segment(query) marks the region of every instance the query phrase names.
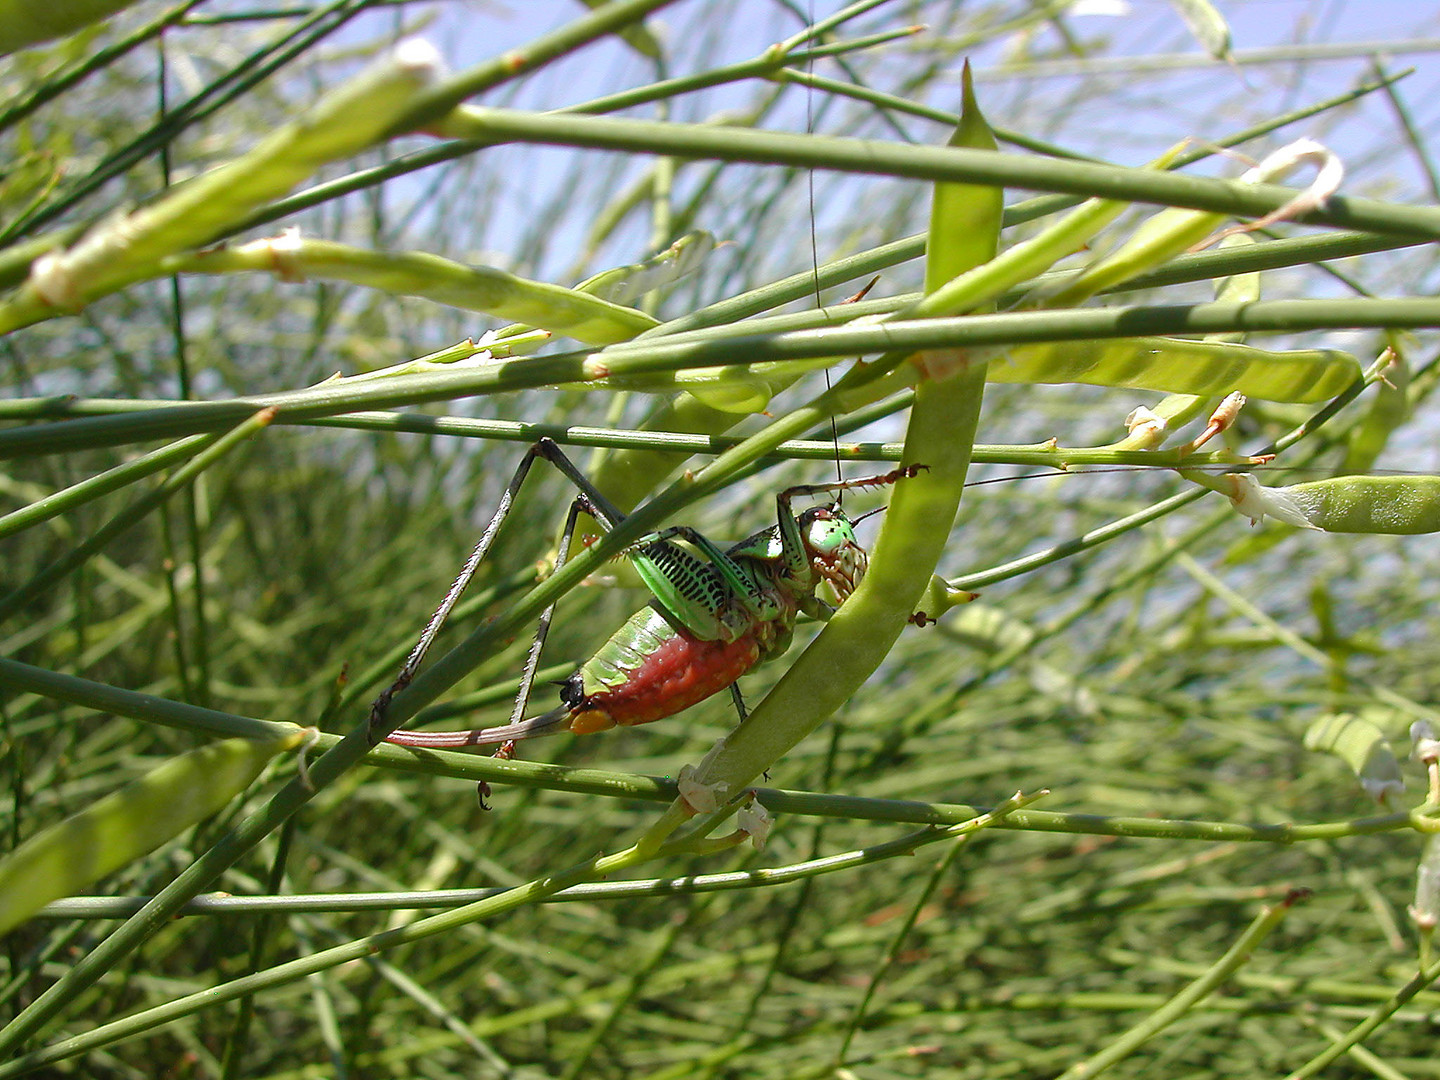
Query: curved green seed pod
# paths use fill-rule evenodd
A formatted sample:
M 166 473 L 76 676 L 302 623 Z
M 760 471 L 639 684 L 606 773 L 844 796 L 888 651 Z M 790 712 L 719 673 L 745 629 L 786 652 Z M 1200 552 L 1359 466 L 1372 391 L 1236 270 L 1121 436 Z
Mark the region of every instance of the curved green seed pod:
M 927 470 L 896 485 L 864 579 L 748 718 L 708 753 L 694 772 L 695 782 L 735 795 L 842 705 L 883 660 L 922 599 L 953 526 L 970 459 L 984 386 L 985 364 L 982 359 L 945 379 L 921 378 L 908 425 L 903 463 L 921 463 Z M 933 203 L 925 282 L 929 290 L 995 255 L 1001 222 L 1002 192 L 982 186 L 937 184 Z M 994 139 L 975 103 L 968 68 L 965 73 L 962 120 L 950 145 L 972 148 L 994 147 Z M 844 398 L 844 380 L 826 398 Z M 674 818 L 661 821 L 673 828 Z
M 991 365 L 990 380 L 1008 383 L 1082 383 L 1201 395 L 1217 395 L 1236 390 L 1255 398 L 1300 403 L 1322 401 L 1341 392 L 1362 373 L 1356 358 L 1339 350 L 1268 350 L 1240 344 L 1159 337 L 1023 343 L 1006 349 L 1005 360 Z
M 689 393 L 706 406 L 734 416 L 749 415 L 763 411 L 777 392 L 794 379 L 790 376 L 780 376 L 773 380 L 754 373 L 743 365 L 734 365 L 718 371 L 714 369 L 706 370 L 701 378 L 692 381 L 677 379 L 676 383 L 683 383 Z
M 147 853 L 222 808 L 252 782 L 275 755 L 298 745 L 305 736 L 300 732 L 267 742 L 238 738 L 213 743 L 171 759 L 84 810 L 30 837 L 0 862 L 0 934 L 8 931 L 51 901 L 74 893 Z
M 587 344 L 609 344 L 627 340 L 658 324 L 652 316 L 584 291 L 522 278 L 491 266 L 468 265 L 420 251 L 376 251 L 330 241 L 303 238 L 293 231 L 227 248 L 217 248 L 162 260 L 161 269 L 197 273 L 275 272 L 282 280 L 341 280 L 404 295 L 416 296 L 457 308 L 473 310 L 571 336 Z
M 133 4 L 136 0 L 82 0 L 61 4 L 42 3 L 37 0 L 8 0 L 0 5 L 0 55 L 5 55 L 36 44 L 75 33 Z
M 1380 727 L 1369 718 L 1348 714 L 1326 714 L 1312 723 L 1305 733 L 1304 744 L 1307 749 L 1333 754 L 1349 766 L 1368 795 L 1381 803 L 1389 796 L 1402 794 L 1404 786 L 1398 762 Z

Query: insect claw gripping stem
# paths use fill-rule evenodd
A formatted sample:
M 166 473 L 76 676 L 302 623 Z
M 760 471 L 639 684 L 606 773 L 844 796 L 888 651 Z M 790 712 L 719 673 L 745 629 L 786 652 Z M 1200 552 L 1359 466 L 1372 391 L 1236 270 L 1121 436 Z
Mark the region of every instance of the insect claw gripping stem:
M 579 513 L 588 512 L 609 532 L 625 519 L 548 438 L 533 445 L 520 463 L 491 522 L 392 685 L 377 698 L 370 715 L 370 737 L 415 747 L 454 748 L 501 744 L 500 757 L 513 756 L 515 741 L 568 730 L 579 735 L 615 726 L 640 724 L 670 716 L 728 687 L 741 719 L 747 714 L 736 681 L 757 664 L 778 657 L 788 647 L 799 612 L 823 619 L 834 609 L 815 594 L 820 583 L 826 581 L 842 604 L 862 579 L 867 561 L 850 521 L 838 504 L 793 513 L 791 504 L 796 498 L 897 483 L 927 468 L 917 463 L 873 476 L 788 488 L 777 495 L 777 523 L 729 547 L 721 547 L 688 526 L 674 526 L 641 538 L 625 552 L 653 596 L 650 604 L 638 611 L 561 686 L 561 707 L 525 720 L 524 714 L 555 605 L 544 611 L 525 664 L 510 722 L 499 726 L 451 732 L 393 731 L 385 718 L 391 699 L 411 681 L 438 631 L 490 547 L 536 456 L 543 456 L 577 487 L 556 558 L 557 572 L 567 559 Z

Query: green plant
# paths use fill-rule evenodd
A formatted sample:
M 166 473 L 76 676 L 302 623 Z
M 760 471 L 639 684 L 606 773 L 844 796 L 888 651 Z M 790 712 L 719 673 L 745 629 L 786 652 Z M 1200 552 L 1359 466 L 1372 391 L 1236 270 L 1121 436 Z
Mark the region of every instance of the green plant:
M 806 27 L 749 61 L 721 66 L 644 28 L 661 0 L 608 3 L 458 74 L 411 38 L 346 80 L 326 43 L 372 41 L 364 0 L 340 0 L 302 13 L 258 15 L 239 56 L 225 36 L 189 39 L 174 79 L 175 39 L 232 14 L 184 4 L 12 58 L 0 227 L 0 313 L 13 396 L 0 403 L 6 624 L 0 674 L 13 838 L 19 841 L 201 738 L 315 735 L 247 796 L 110 879 L 118 898 L 64 901 L 8 938 L 4 1077 L 85 1056 L 88 1073 L 166 1066 L 222 1076 L 429 1070 L 470 1075 L 1041 1075 L 1148 1063 L 1224 1075 L 1319 1070 L 1339 1053 L 1426 1076 L 1434 959 L 1397 915 L 1436 796 L 1404 796 L 1391 744 L 1432 716 L 1433 551 L 1400 535 L 1437 525 L 1434 477 L 1314 477 L 1411 463 L 1435 381 L 1425 274 L 1440 221 L 1433 206 L 1329 194 L 1324 148 L 1274 133 L 1308 118 L 1405 90 L 1384 72 L 1344 95 L 1210 139 L 1296 147 L 1238 181 L 1200 175 L 1211 146 L 1157 151 L 1145 167 L 1079 159 L 983 120 L 972 95 L 959 117 L 925 104 L 965 52 L 1049 25 L 1049 7 L 969 30 L 962 5 L 928 7 L 929 39 L 868 2 Z M 542 435 L 598 450 L 589 470 L 626 521 L 548 576 L 535 544 L 505 543 L 452 619 L 461 629 L 395 702 L 387 723 L 484 717 L 512 696 L 528 624 L 563 593 L 550 657 L 583 657 L 643 594 L 593 587 L 628 541 L 675 521 L 739 536 L 763 518 L 777 488 L 825 480 L 831 457 L 927 465 L 894 491 L 863 590 L 747 692 L 770 691 L 738 732 L 718 700 L 642 733 L 548 742 L 553 761 L 510 761 L 369 745 L 366 704 L 391 678 L 525 444 Z M 601 43 L 651 72 L 585 103 L 552 84 Z M 84 107 L 139 117 L 154 55 L 165 90 L 152 123 L 101 142 Z M 742 848 L 726 802 L 748 791 L 780 823 L 763 855 Z M 691 93 L 767 80 L 742 116 L 682 119 Z M 960 499 L 976 465 L 1104 473 L 980 489 Z M 1302 475 L 1264 491 L 1213 467 L 1251 467 L 1261 445 Z M 565 157 L 563 181 L 526 187 L 529 146 L 617 151 Z M 1264 239 L 1190 251 L 1236 218 L 1270 217 Z M 1318 162 L 1323 184 L 1299 203 L 1274 173 Z M 518 536 L 553 534 L 551 505 L 520 500 Z M 675 799 L 683 765 L 718 801 L 711 815 Z M 1254 533 L 1207 488 L 1285 521 Z M 944 122 L 918 144 L 895 136 L 915 114 Z M 456 780 L 490 785 L 495 809 L 485 815 Z M 881 298 L 836 302 L 882 271 Z M 1318 749 L 1352 764 L 1383 812 Z M 1165 445 L 1179 427 L 1213 415 L 1204 435 Z M 844 256 L 810 260 L 811 227 Z M 471 252 L 499 241 L 508 265 L 485 266 Z M 1365 255 L 1336 282 L 1326 261 Z

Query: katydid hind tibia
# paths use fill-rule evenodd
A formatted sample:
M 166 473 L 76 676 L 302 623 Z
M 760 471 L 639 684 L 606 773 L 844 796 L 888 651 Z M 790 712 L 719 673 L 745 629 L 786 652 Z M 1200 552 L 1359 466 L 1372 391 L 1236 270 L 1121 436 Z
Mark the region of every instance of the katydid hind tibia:
M 414 679 L 427 650 L 488 550 L 537 456 L 550 461 L 580 491 L 570 508 L 557 557 L 557 570 L 566 557 L 579 513 L 587 513 L 609 531 L 624 518 L 551 440 L 544 438 L 527 450 L 491 521 L 394 681 L 377 699 L 370 713 L 370 731 L 393 742 L 413 747 L 452 748 L 500 744 L 565 731 L 580 734 L 645 723 L 671 716 L 728 687 L 743 719 L 744 709 L 735 681 L 752 668 L 786 651 L 799 613 L 825 620 L 834 610 L 816 591 L 825 582 L 842 604 L 863 578 L 868 559 L 839 503 L 793 511 L 792 502 L 803 497 L 892 484 L 915 475 L 926 466 L 913 464 L 882 474 L 784 489 L 776 497 L 776 524 L 723 548 L 690 527 L 676 526 L 643 537 L 625 552 L 653 597 L 638 611 L 562 684 L 560 707 L 527 719 L 523 715 L 554 606 L 543 612 L 509 724 L 465 731 L 389 731 L 384 719 L 391 699 Z

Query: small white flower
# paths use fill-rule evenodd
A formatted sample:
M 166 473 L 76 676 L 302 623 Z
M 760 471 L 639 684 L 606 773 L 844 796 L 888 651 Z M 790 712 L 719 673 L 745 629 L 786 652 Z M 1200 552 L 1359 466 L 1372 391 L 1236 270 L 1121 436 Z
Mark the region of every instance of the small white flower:
M 267 243 L 272 251 L 281 254 L 293 253 L 301 249 L 303 242 L 300 229 L 297 225 L 284 228 L 278 235 L 260 243 Z
M 30 284 L 37 296 L 45 303 L 55 308 L 66 311 L 78 310 L 81 306 L 78 287 L 70 271 L 70 266 L 63 253 L 51 251 L 44 254 L 33 262 L 30 272 Z
M 1427 840 L 1417 872 L 1415 903 L 1408 908 L 1409 913 L 1421 930 L 1430 934 L 1440 921 L 1440 838 L 1432 834 Z
M 1344 177 L 1344 165 L 1341 158 L 1322 144 L 1309 138 L 1302 138 L 1275 151 L 1241 176 L 1241 183 L 1252 184 L 1278 182 L 1297 166 L 1308 163 L 1316 167 L 1317 173 L 1311 184 L 1282 206 L 1256 220 L 1224 229 L 1194 247 L 1192 251 L 1201 250 L 1233 234 L 1250 232 L 1283 221 L 1288 221 L 1325 207 L 1331 197 L 1339 190 Z
M 444 60 L 436 47 L 423 38 L 414 37 L 401 40 L 393 49 L 391 59 L 395 66 L 412 77 L 419 86 L 426 86 L 437 82 L 447 69 Z
M 1150 447 L 1159 446 L 1164 440 L 1168 426 L 1165 419 L 1146 406 L 1140 406 L 1130 412 L 1124 420 L 1124 424 L 1131 437 L 1131 441 L 1141 442 Z
M 1303 194 L 1306 209 L 1320 207 L 1340 188 L 1344 175 L 1343 160 L 1317 140 L 1302 138 L 1274 151 L 1241 177 L 1241 183 L 1265 183 L 1279 181 L 1300 164 L 1311 164 L 1317 168 L 1317 176 Z
M 1398 798 L 1404 794 L 1404 781 L 1399 779 L 1383 779 L 1366 777 L 1362 775 L 1358 778 L 1362 788 L 1376 803 L 1389 807 L 1391 798 Z
M 677 786 L 680 797 L 696 813 L 706 814 L 715 812 L 719 807 L 728 787 L 728 783 L 720 782 L 709 786 L 695 779 L 697 771 L 694 766 L 687 764 L 681 768 L 677 778 Z
M 749 804 L 743 807 L 737 812 L 736 823 L 739 830 L 749 835 L 751 842 L 757 851 L 763 849 L 773 826 L 774 820 L 764 806 L 757 800 L 752 800 Z
M 1236 473 L 1226 476 L 1234 490 L 1229 497 L 1236 510 L 1255 524 L 1268 515 L 1290 525 L 1315 531 L 1323 531 L 1311 522 L 1287 488 L 1264 488 L 1250 473 Z
M 1434 730 L 1429 723 L 1423 720 L 1418 720 L 1411 724 L 1410 730 L 1413 746 L 1413 758 L 1428 765 L 1440 760 L 1440 740 L 1437 740 Z

